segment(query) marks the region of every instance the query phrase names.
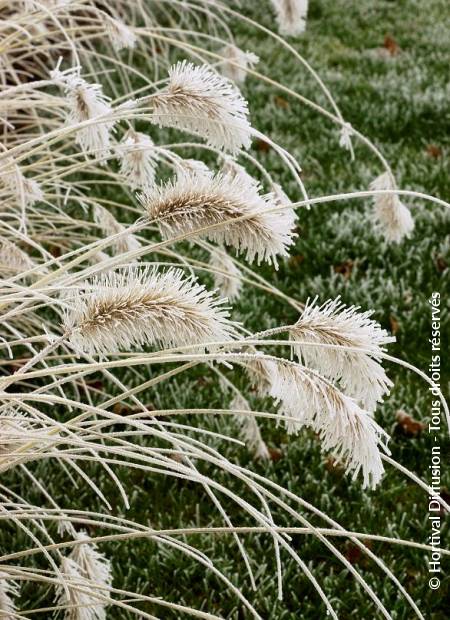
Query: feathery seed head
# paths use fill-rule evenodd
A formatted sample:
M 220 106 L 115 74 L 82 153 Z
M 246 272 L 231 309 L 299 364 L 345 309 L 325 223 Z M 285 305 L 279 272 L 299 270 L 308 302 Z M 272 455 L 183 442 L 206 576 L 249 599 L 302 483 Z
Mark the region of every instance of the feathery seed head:
M 259 352 L 252 351 L 252 358 L 251 358 L 245 362 L 244 367 L 251 382 L 252 387 L 258 396 L 262 398 L 270 394 L 273 378 L 276 374 L 277 370 L 276 362 Z
M 231 246 L 238 252 L 245 252 L 247 260 L 251 262 L 256 258 L 259 264 L 263 259 L 277 267 L 277 256 L 287 257 L 287 249 L 293 242 L 295 235 L 292 229 L 292 218 L 285 212 L 267 212 L 276 206 L 273 194 L 259 195 L 259 186 L 254 183 L 249 183 L 242 175 L 218 174 L 211 178 L 196 174 L 186 174 L 159 187 L 152 194 L 138 197 L 150 219 L 157 219 L 163 236 L 169 238 L 182 234 L 191 234 L 201 229 L 200 236 L 215 242 Z
M 245 443 L 247 448 L 253 455 L 256 460 L 262 460 L 266 461 L 270 459 L 270 455 L 266 444 L 263 439 L 256 418 L 250 415 L 244 415 L 236 413 L 234 417 L 238 423 L 242 434 L 242 439 Z M 230 406 L 231 409 L 239 411 L 251 411 L 247 401 L 241 395 L 236 395 L 233 400 Z
M 293 349 L 302 363 L 317 370 L 332 381 L 339 381 L 345 393 L 359 401 L 366 410 L 373 411 L 392 387 L 392 383 L 388 378 L 380 362 L 380 356 L 384 350 L 384 345 L 396 341 L 377 322 L 371 319 L 372 312 L 359 312 L 359 308 L 354 306 L 347 307 L 339 299 L 329 300 L 321 306 L 317 306 L 316 299 L 307 303 L 300 318 L 290 332 L 290 339 L 298 342 Z M 324 346 L 308 346 L 308 343 L 319 345 L 333 345 L 340 348 L 328 348 Z M 344 347 L 362 350 L 350 351 Z
M 320 437 L 322 449 L 331 452 L 335 459 L 343 464 L 347 473 L 352 472 L 354 478 L 362 471 L 364 487 L 370 486 L 374 488 L 380 481 L 384 470 L 380 454 L 380 447 L 386 452 L 387 434 L 376 423 L 368 412 L 360 408 L 356 401 L 339 391 L 333 384 L 314 372 L 297 364 L 281 362 L 276 365 L 276 371 L 272 374 L 270 394 L 279 404 L 281 412 L 296 419 L 296 421 L 287 421 L 288 432 L 296 432 L 303 426 L 311 427 Z
M 80 531 L 75 534 L 75 540 L 80 541 L 86 541 L 81 544 L 75 545 L 69 557 L 76 563 L 85 577 L 97 584 L 110 587 L 112 583 L 111 566 L 109 560 L 101 553 L 97 550 L 97 546 L 93 543 L 89 541 L 89 537 L 85 531 Z
M 16 245 L 8 240 L 0 237 L 0 275 L 5 278 L 16 275 L 34 268 L 35 264 L 31 258 L 22 250 Z
M 351 138 L 353 134 L 353 131 L 350 123 L 345 123 L 341 128 L 339 134 L 339 145 L 343 148 L 351 152 L 352 152 L 352 143 Z
M 118 222 L 110 212 L 99 204 L 94 204 L 93 213 L 94 220 L 107 237 L 124 232 L 126 230 L 124 226 Z M 140 244 L 133 234 L 125 234 L 114 241 L 114 249 L 120 254 L 135 250 L 139 248 Z M 100 256 L 101 258 L 101 252 L 99 252 Z
M 77 350 L 91 354 L 110 354 L 133 347 L 149 344 L 164 347 L 172 347 L 201 344 L 232 339 L 235 335 L 235 325 L 228 320 L 229 313 L 223 306 L 223 300 L 219 300 L 210 292 L 191 278 L 185 278 L 182 271 L 173 269 L 159 273 L 155 269 L 130 267 L 120 272 L 110 272 L 102 274 L 85 284 L 83 294 L 75 296 L 70 310 L 66 312 L 64 324 L 72 344 Z
M 242 273 L 231 258 L 223 250 L 220 254 L 215 252 L 211 254 L 209 266 L 215 271 L 213 275 L 215 287 L 219 289 L 223 297 L 224 297 L 231 301 L 235 300 L 239 297 L 242 286 Z
M 0 164 L 0 179 L 3 184 L 14 196 L 15 200 L 28 206 L 32 206 L 36 203 L 42 201 L 44 197 L 44 193 L 36 180 L 28 178 L 24 175 L 20 168 L 15 162 L 12 157 L 6 157 Z
M 275 10 L 280 34 L 287 36 L 296 36 L 301 34 L 305 31 L 306 25 L 306 20 L 308 8 L 308 0 L 271 0 Z
M 245 52 L 233 44 L 228 44 L 221 49 L 220 54 L 224 57 L 225 61 L 221 65 L 221 71 L 224 76 L 236 83 L 242 83 L 245 81 L 247 74 L 247 68 L 251 68 L 259 62 L 259 58 L 254 53 L 246 51 Z
M 119 20 L 108 16 L 106 23 L 106 30 L 113 46 L 116 51 L 120 51 L 123 49 L 131 49 L 135 47 L 137 38 L 135 34 L 126 24 Z
M 0 617 L 4 620 L 14 620 L 19 616 L 13 599 L 19 595 L 19 588 L 17 583 L 12 580 L 6 572 L 0 571 Z
M 47 450 L 60 440 L 60 435 L 49 428 L 44 426 L 38 421 L 23 412 L 10 409 L 8 409 L 0 415 L 0 471 L 4 471 L 16 465 L 27 461 L 34 457 L 29 452 L 36 453 L 37 450 Z M 29 450 L 25 449 L 30 443 Z
M 153 142 L 149 136 L 139 132 L 135 132 L 130 130 L 119 145 L 115 149 L 120 162 L 120 172 L 125 178 L 131 189 L 140 189 L 145 192 L 149 192 L 155 183 L 156 168 L 158 161 Z
M 236 88 L 230 81 L 216 73 L 208 65 L 198 66 L 183 61 L 178 63 L 169 70 L 169 81 L 166 89 L 151 98 L 154 105 L 154 121 L 161 126 L 174 127 L 198 135 L 203 138 L 213 147 L 236 153 L 242 148 L 249 148 L 251 129 L 248 119 L 247 103 Z
M 224 161 L 221 172 L 225 175 L 229 175 L 233 177 L 237 176 L 241 177 L 242 183 L 250 185 L 254 185 L 258 191 L 260 186 L 258 181 L 249 174 L 243 166 L 239 164 L 231 157 L 225 155 Z
M 109 98 L 103 94 L 101 84 L 90 84 L 80 76 L 80 68 L 76 67 L 62 72 L 56 69 L 50 73 L 51 78 L 58 84 L 64 88 L 69 109 L 67 122 L 69 126 L 75 125 L 99 117 L 106 117 L 111 114 L 112 110 L 109 103 Z M 86 153 L 92 152 L 97 156 L 109 157 L 110 151 L 110 134 L 114 126 L 114 121 L 106 119 L 99 122 L 80 129 L 77 131 L 75 140 Z
M 62 559 L 61 566 L 61 571 L 64 575 L 66 588 L 61 585 L 58 586 L 56 593 L 56 600 L 57 604 L 65 609 L 64 620 L 106 620 L 106 610 L 105 608 L 108 603 L 108 593 L 107 585 L 100 582 L 87 578 L 86 573 L 80 565 L 70 557 Z M 107 598 L 105 601 L 103 597 Z
M 190 158 L 186 159 L 182 158 L 176 159 L 177 175 L 178 177 L 182 177 L 184 175 L 190 176 L 194 174 L 206 176 L 208 178 L 212 178 L 214 174 L 203 161 Z
M 410 236 L 414 228 L 414 221 L 408 208 L 401 201 L 398 195 L 394 193 L 374 196 L 374 218 L 384 235 L 387 241 L 397 243 Z M 396 189 L 395 184 L 390 173 L 386 172 L 374 180 L 370 185 L 370 190 L 385 190 Z

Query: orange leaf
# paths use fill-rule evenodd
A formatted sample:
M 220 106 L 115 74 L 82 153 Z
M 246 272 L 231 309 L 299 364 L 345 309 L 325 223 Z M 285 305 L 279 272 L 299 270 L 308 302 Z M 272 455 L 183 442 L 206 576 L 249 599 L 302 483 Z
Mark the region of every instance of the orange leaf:
M 297 267 L 301 265 L 304 262 L 305 258 L 302 254 L 298 254 L 290 257 L 288 263 L 289 261 L 289 266 L 293 267 Z
M 269 453 L 271 461 L 273 462 L 277 462 L 282 459 L 283 455 L 282 451 L 280 449 L 274 448 L 268 448 Z
M 442 157 L 443 151 L 442 153 L 442 148 L 436 145 L 432 144 L 428 144 L 426 148 L 426 153 L 431 157 L 435 159 Z
M 426 425 L 412 418 L 412 417 L 402 410 L 398 410 L 396 413 L 396 419 L 398 424 L 398 428 L 401 430 L 403 434 L 409 437 L 414 437 L 421 433 L 421 431 L 425 429 Z
M 335 273 L 341 274 L 345 279 L 349 279 L 352 273 L 354 267 L 354 263 L 353 261 L 349 259 L 333 267 Z
M 399 323 L 395 317 L 391 315 L 389 318 L 390 328 L 393 335 L 397 335 L 395 334 L 399 331 L 400 327 Z
M 265 141 L 259 138 L 254 141 L 257 149 L 258 150 L 262 152 L 268 152 L 270 149 L 271 148 L 269 144 Z
M 389 53 L 392 56 L 396 55 L 400 51 L 400 47 L 399 46 L 393 37 L 389 35 L 385 35 L 384 42 L 383 46 Z
M 441 273 L 445 271 L 448 267 L 448 264 L 446 260 L 441 256 L 437 256 L 436 260 L 436 264 L 437 270 Z
M 290 105 L 288 101 L 282 97 L 280 96 L 275 96 L 274 99 L 275 105 L 280 108 L 285 109 L 289 109 Z

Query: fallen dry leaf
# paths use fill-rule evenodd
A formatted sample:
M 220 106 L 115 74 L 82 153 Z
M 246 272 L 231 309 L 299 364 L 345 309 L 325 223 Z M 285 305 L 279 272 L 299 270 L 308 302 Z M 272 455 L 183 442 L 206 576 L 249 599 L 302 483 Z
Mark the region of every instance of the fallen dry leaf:
M 349 259 L 333 267 L 335 273 L 341 274 L 345 279 L 349 279 L 352 273 L 354 267 L 354 263 L 353 261 Z
M 100 379 L 92 379 L 94 380 L 90 380 L 86 381 L 86 385 L 89 387 L 99 391 L 102 391 L 104 386 L 103 381 Z
M 441 273 L 445 271 L 448 267 L 448 264 L 446 260 L 441 256 L 437 256 L 436 260 L 436 264 L 437 270 Z
M 441 499 L 445 501 L 448 504 L 450 504 L 450 493 L 447 488 L 444 487 L 440 489 L 440 495 Z M 440 514 L 443 516 L 447 514 L 447 510 L 443 507 L 441 506 Z
M 174 461 L 179 463 L 183 463 L 185 459 L 183 455 L 179 453 L 172 453 L 174 454 L 170 454 L 169 457 L 170 458 Z
M 333 474 L 336 474 L 343 475 L 345 471 L 345 468 L 340 461 L 336 460 L 333 456 L 328 456 L 325 461 L 325 467 L 327 471 Z
M 389 35 L 386 35 L 384 39 L 383 47 L 388 51 L 391 56 L 397 55 L 399 53 L 400 49 L 399 45 L 397 43 L 393 37 Z
M 435 159 L 440 159 L 438 158 L 442 157 L 443 151 L 442 153 L 442 148 L 436 145 L 432 144 L 428 144 L 426 148 L 426 153 L 431 157 Z
M 125 416 L 136 414 L 141 412 L 143 410 L 139 407 L 135 407 L 133 408 L 127 405 L 124 405 L 120 403 L 116 403 L 113 407 L 113 411 L 116 415 L 120 415 Z M 148 404 L 144 406 L 146 411 L 154 411 L 155 409 L 154 404 Z
M 62 255 L 62 251 L 60 247 L 56 246 L 51 246 L 49 249 L 50 254 L 55 258 L 58 258 Z
M 276 463 L 277 462 L 282 459 L 283 455 L 282 451 L 280 449 L 274 448 L 268 448 L 268 450 L 270 457 L 271 461 Z
M 418 435 L 425 429 L 426 425 L 414 419 L 403 410 L 398 410 L 396 413 L 397 426 L 400 431 L 406 436 L 410 437 L 414 437 Z
M 274 99 L 275 105 L 280 108 L 285 109 L 289 109 L 290 105 L 288 101 L 282 97 L 280 96 L 275 96 Z
M 346 542 L 346 548 L 344 554 L 347 560 L 353 565 L 358 564 L 365 563 L 367 556 L 363 553 L 363 549 L 351 542 Z M 362 544 L 368 549 L 372 549 L 371 541 L 367 540 Z
M 302 254 L 298 254 L 290 257 L 288 262 L 290 267 L 297 267 L 299 266 L 304 262 L 305 258 Z
M 400 328 L 399 322 L 398 321 L 395 317 L 391 315 L 389 318 L 390 329 L 392 334 L 395 335 L 397 334 Z
M 263 152 L 268 152 L 270 149 L 271 148 L 269 144 L 265 141 L 259 138 L 254 141 L 254 145 L 255 144 L 257 150 Z

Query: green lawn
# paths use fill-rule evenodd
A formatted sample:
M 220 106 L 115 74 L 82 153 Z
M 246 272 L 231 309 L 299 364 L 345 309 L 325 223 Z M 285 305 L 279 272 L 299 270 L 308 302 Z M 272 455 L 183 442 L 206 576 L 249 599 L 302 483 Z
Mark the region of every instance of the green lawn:
M 306 35 L 291 42 L 313 65 L 332 92 L 346 119 L 376 143 L 394 168 L 399 186 L 448 198 L 449 138 L 450 130 L 448 66 L 450 38 L 444 21 L 450 14 L 446 0 L 378 0 L 312 0 Z M 317 294 L 322 301 L 340 294 L 345 302 L 373 310 L 383 326 L 396 331 L 397 342 L 389 351 L 426 371 L 429 360 L 430 315 L 428 298 L 435 289 L 443 294 L 442 352 L 448 351 L 449 319 L 450 218 L 443 210 L 416 200 L 411 204 L 417 228 L 411 238 L 400 245 L 387 245 L 372 228 L 370 200 L 352 200 L 300 211 L 298 239 L 290 259 L 277 272 L 265 267 L 259 271 L 282 290 L 301 300 Z M 426 494 L 403 476 L 388 467 L 382 486 L 369 492 L 330 466 L 315 437 L 307 432 L 293 438 L 268 420 L 260 424 L 268 446 L 280 451 L 280 458 L 269 465 L 253 463 L 245 449 L 216 444 L 228 457 L 266 475 L 329 514 L 347 529 L 400 537 L 426 543 L 429 532 Z M 365 146 L 355 143 L 356 161 L 338 146 L 338 128 L 303 104 L 252 77 L 243 88 L 249 100 L 253 125 L 294 154 L 302 166 L 304 183 L 311 196 L 366 189 L 371 180 L 383 170 Z M 192 560 L 151 543 L 135 542 L 103 548 L 114 561 L 115 585 L 192 606 L 235 620 L 249 617 L 220 582 Z M 287 554 L 282 555 L 284 570 L 284 600 L 278 603 L 273 545 L 267 535 L 245 539 L 257 580 L 257 592 L 252 592 L 239 551 L 229 536 L 198 536 L 188 539 L 208 554 L 233 582 L 240 585 L 263 618 L 281 620 L 324 618 L 325 609 L 311 585 Z M 152 524 L 155 528 L 222 525 L 221 517 L 198 486 L 175 479 L 145 475 L 137 471 L 125 472 L 134 506 L 126 513 L 119 503 L 115 508 L 128 518 Z M 396 384 L 389 400 L 377 411 L 377 420 L 392 436 L 392 457 L 427 480 L 432 438 L 425 431 L 415 437 L 405 436 L 397 427 L 395 413 L 400 408 L 418 420 L 428 421 L 431 400 L 425 383 L 407 371 L 391 365 L 388 372 Z M 378 617 L 373 604 L 344 567 L 315 538 L 297 535 L 292 544 L 321 583 L 341 619 Z M 429 590 L 426 556 L 420 551 L 373 542 L 369 547 L 382 558 L 413 597 L 427 619 L 444 620 L 449 614 L 444 602 L 449 593 L 449 579 L 444 577 L 437 593 Z M 293 57 L 252 28 L 235 23 L 237 45 L 261 56 L 259 70 L 320 104 L 327 105 L 317 85 Z M 162 393 L 149 393 L 147 399 L 159 405 L 221 407 L 224 399 L 213 377 L 199 372 L 171 381 Z M 383 571 L 344 540 L 334 540 L 337 547 L 373 587 L 395 620 L 413 618 L 413 612 Z M 253 330 L 296 321 L 292 308 L 271 297 L 246 289 L 233 314 Z M 255 142 L 252 153 L 273 173 L 293 200 L 300 198 L 276 154 Z M 270 28 L 275 24 L 266 2 L 243 2 L 247 14 Z M 96 506 L 91 493 L 80 488 L 77 504 Z M 234 434 L 231 422 L 213 420 L 209 427 Z M 228 511 L 235 525 L 249 523 L 232 504 Z M 178 616 L 149 605 L 141 608 L 164 619 Z M 241 493 L 243 488 L 220 473 L 217 478 Z M 449 360 L 443 365 L 444 391 L 448 394 Z M 442 485 L 450 488 L 448 466 Z M 280 513 L 278 523 L 287 524 L 289 519 Z M 442 450 L 449 450 L 442 432 Z M 109 617 L 126 617 L 116 610 Z M 57 473 L 51 487 L 58 487 Z

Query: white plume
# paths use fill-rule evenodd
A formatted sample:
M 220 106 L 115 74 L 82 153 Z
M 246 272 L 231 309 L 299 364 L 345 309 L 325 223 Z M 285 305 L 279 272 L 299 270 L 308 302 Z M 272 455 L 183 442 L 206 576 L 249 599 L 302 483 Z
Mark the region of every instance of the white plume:
M 287 36 L 296 36 L 301 34 L 305 31 L 306 25 L 306 20 L 308 9 L 308 0 L 271 0 L 275 10 L 280 34 Z
M 251 415 L 244 415 L 236 413 L 234 417 L 239 425 L 242 435 L 242 439 L 245 443 L 248 449 L 253 455 L 256 460 L 269 460 L 270 456 L 269 451 L 262 437 L 256 418 Z M 251 411 L 246 399 L 239 395 L 237 395 L 233 400 L 230 407 L 231 409 L 239 411 Z
M 131 189 L 140 189 L 146 192 L 150 191 L 155 183 L 155 177 L 158 160 L 153 142 L 150 137 L 145 134 L 129 130 L 123 140 L 116 147 L 116 152 L 120 162 L 120 172 L 125 178 Z
M 210 146 L 236 153 L 242 148 L 249 148 L 251 129 L 248 119 L 247 103 L 233 84 L 206 65 L 198 66 L 182 61 L 169 69 L 169 81 L 166 89 L 155 95 L 152 99 L 154 106 L 154 121 L 161 126 L 178 128 L 197 135 L 205 139 Z
M 64 88 L 69 110 L 67 122 L 70 126 L 101 117 L 106 117 L 105 119 L 82 128 L 77 131 L 75 140 L 86 153 L 91 153 L 99 157 L 108 157 L 110 153 L 110 133 L 114 126 L 114 121 L 108 118 L 112 112 L 108 98 L 102 93 L 102 87 L 98 84 L 90 84 L 80 76 L 80 68 L 76 67 L 62 72 L 56 69 L 50 73 L 52 79 Z
M 99 204 L 94 204 L 93 213 L 94 220 L 106 236 L 110 236 L 122 233 L 127 229 L 121 224 L 115 218 L 109 211 Z M 114 243 L 113 247 L 119 254 L 138 249 L 140 245 L 139 241 L 135 238 L 133 234 L 129 233 L 118 238 Z M 101 252 L 97 253 L 101 256 Z
M 278 363 L 272 377 L 270 395 L 279 403 L 281 412 L 295 419 L 294 421 L 287 420 L 287 428 L 289 432 L 297 432 L 303 425 L 311 428 L 320 436 L 322 449 L 331 452 L 336 461 L 342 463 L 348 473 L 353 473 L 353 479 L 362 471 L 364 487 L 370 486 L 374 488 L 380 481 L 384 470 L 379 447 L 387 451 L 386 443 L 389 436 L 376 423 L 368 412 L 360 408 L 356 401 L 345 395 L 332 384 L 308 369 L 297 364 Z
M 220 54 L 224 57 L 225 61 L 221 63 L 221 71 L 224 76 L 236 83 L 242 83 L 245 81 L 247 74 L 247 69 L 251 68 L 259 62 L 259 58 L 253 52 L 244 51 L 232 44 L 228 44 L 220 50 Z
M 359 307 L 352 306 L 347 307 L 337 298 L 318 306 L 315 299 L 307 303 L 300 318 L 290 332 L 290 339 L 298 342 L 293 348 L 300 361 L 306 365 L 317 370 L 332 381 L 338 381 L 345 393 L 359 401 L 366 410 L 373 411 L 376 406 L 391 389 L 392 383 L 388 378 L 380 361 L 384 345 L 396 341 L 378 323 L 370 318 L 373 312 L 359 312 Z M 313 345 L 334 345 L 334 348 Z M 358 350 L 349 352 L 346 347 Z
M 112 354 L 119 351 L 150 344 L 165 347 L 172 347 L 228 340 L 235 336 L 235 326 L 228 319 L 229 313 L 223 306 L 223 302 L 191 278 L 185 278 L 181 270 L 172 269 L 159 273 L 154 268 L 143 268 L 129 267 L 120 272 L 110 272 L 104 273 L 86 283 L 80 292 L 65 302 L 70 307 L 65 312 L 64 323 L 71 342 L 77 350 L 88 353 Z
M 57 592 L 57 605 L 67 606 L 63 620 L 106 620 L 106 608 L 110 601 L 110 589 L 112 585 L 112 578 L 110 561 L 98 551 L 96 545 L 90 542 L 88 535 L 84 532 L 75 533 L 75 540 L 82 543 L 74 546 L 69 556 L 62 559 L 61 570 L 66 579 L 66 588 L 59 586 Z
M 16 608 L 14 600 L 19 594 L 19 586 L 11 579 L 7 573 L 0 571 L 0 617 L 4 620 L 15 620 L 18 616 L 18 612 Z
M 108 17 L 106 21 L 106 30 L 113 46 L 116 51 L 120 51 L 123 49 L 131 49 L 135 47 L 136 41 L 136 36 L 132 29 L 120 20 Z
M 224 249 L 220 253 L 212 251 L 209 264 L 214 271 L 214 286 L 219 289 L 222 296 L 232 301 L 238 298 L 240 294 L 242 286 L 242 273 L 235 263 L 227 254 Z
M 0 179 L 2 183 L 13 195 L 17 202 L 23 203 L 27 206 L 33 206 L 34 204 L 43 200 L 44 194 L 39 184 L 35 179 L 27 178 L 23 173 L 18 165 L 14 161 L 12 157 L 8 157 L 0 161 Z
M 0 275 L 5 278 L 16 275 L 34 268 L 35 264 L 28 254 L 19 248 L 18 246 L 6 239 L 0 237 Z
M 242 175 L 224 174 L 220 173 L 211 178 L 199 174 L 184 175 L 157 188 L 150 195 L 138 197 L 151 220 L 157 219 L 163 235 L 168 238 L 181 234 L 190 234 L 199 231 L 198 235 L 219 243 L 231 246 L 239 252 L 245 252 L 247 260 L 251 262 L 256 258 L 259 263 L 264 260 L 277 266 L 277 256 L 286 257 L 288 253 L 287 249 L 293 242 L 295 235 L 292 228 L 295 217 L 291 208 L 276 213 L 269 210 L 277 207 L 273 194 L 259 195 L 259 185 L 247 181 Z
M 378 225 L 381 229 L 387 241 L 400 243 L 405 237 L 410 236 L 414 228 L 414 221 L 408 208 L 401 201 L 397 194 L 393 193 L 374 196 L 374 217 Z M 370 190 L 385 190 L 396 189 L 395 183 L 390 173 L 385 172 L 374 180 L 370 185 Z

